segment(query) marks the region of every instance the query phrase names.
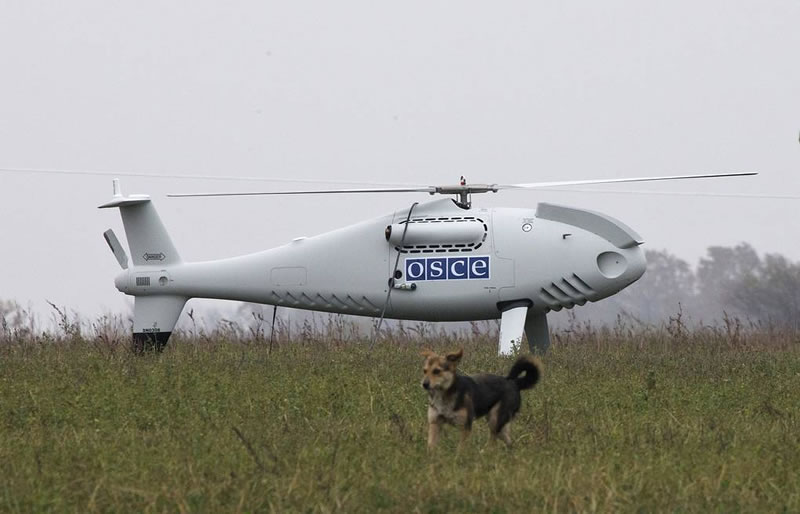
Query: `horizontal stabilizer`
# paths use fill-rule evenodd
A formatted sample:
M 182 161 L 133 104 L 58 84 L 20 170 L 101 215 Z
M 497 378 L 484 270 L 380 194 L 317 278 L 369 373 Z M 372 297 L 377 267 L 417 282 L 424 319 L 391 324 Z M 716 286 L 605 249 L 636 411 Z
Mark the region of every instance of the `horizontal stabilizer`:
M 98 206 L 98 208 L 110 208 L 137 205 L 148 203 L 151 201 L 149 196 L 145 195 L 132 195 L 131 197 L 127 197 L 115 198 L 110 201 Z

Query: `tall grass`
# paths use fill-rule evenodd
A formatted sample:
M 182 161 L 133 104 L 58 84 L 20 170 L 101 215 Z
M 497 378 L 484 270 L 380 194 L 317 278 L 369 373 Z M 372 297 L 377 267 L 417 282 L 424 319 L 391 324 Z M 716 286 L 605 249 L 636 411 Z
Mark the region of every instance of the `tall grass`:
M 512 426 L 513 449 L 488 446 L 488 431 L 481 421 L 466 446 L 459 451 L 457 430 L 446 430 L 439 450 L 430 455 L 425 448 L 426 397 L 421 387 L 421 348 L 465 348 L 464 372 L 506 372 L 513 358 L 495 356 L 495 324 L 483 324 L 461 334 L 443 333 L 423 325 L 395 328 L 370 349 L 369 341 L 341 319 L 332 318 L 302 327 L 281 327 L 276 334 L 229 325 L 214 333 L 187 331 L 172 338 L 165 353 L 140 356 L 130 354 L 121 324 L 109 323 L 46 335 L 6 331 L 0 337 L 0 511 L 141 511 L 390 512 L 675 511 L 800 511 L 800 432 L 797 393 L 800 389 L 800 340 L 795 333 L 740 326 L 734 321 L 690 331 L 675 320 L 658 329 L 623 324 L 607 329 L 575 324 L 555 335 L 541 384 L 523 394 L 524 406 Z

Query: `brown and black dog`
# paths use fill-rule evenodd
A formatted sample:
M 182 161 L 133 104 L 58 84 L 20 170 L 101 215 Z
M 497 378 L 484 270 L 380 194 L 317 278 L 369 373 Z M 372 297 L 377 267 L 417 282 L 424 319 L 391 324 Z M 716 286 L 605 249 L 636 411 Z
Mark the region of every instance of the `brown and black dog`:
M 423 368 L 424 377 L 421 386 L 428 391 L 429 403 L 427 418 L 429 423 L 428 446 L 431 450 L 437 443 L 441 426 L 446 423 L 462 427 L 462 444 L 470 434 L 473 421 L 488 414 L 488 422 L 492 440 L 500 438 L 510 447 L 511 441 L 508 424 L 519 410 L 521 403 L 520 391 L 533 387 L 539 379 L 541 372 L 539 363 L 531 357 L 520 357 L 514 364 L 506 377 L 487 374 L 470 377 L 456 373 L 456 368 L 463 355 L 463 349 L 441 356 L 429 350 L 422 351 L 422 355 L 426 358 Z

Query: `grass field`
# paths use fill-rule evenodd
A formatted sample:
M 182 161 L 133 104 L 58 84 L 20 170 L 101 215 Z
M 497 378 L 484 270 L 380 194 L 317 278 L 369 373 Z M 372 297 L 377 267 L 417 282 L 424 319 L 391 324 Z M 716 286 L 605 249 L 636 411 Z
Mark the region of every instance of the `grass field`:
M 58 337 L 5 337 L 0 340 L 0 511 L 361 512 L 510 512 L 579 511 L 800 512 L 800 338 L 794 334 L 752 330 L 617 329 L 599 331 L 581 327 L 557 334 L 540 385 L 523 394 L 524 405 L 512 428 L 514 449 L 487 446 L 488 430 L 480 421 L 467 445 L 457 452 L 458 431 L 446 429 L 440 449 L 430 456 L 425 447 L 426 396 L 420 386 L 421 348 L 465 348 L 464 372 L 506 372 L 513 359 L 496 357 L 491 332 L 454 336 L 406 332 L 393 334 L 370 351 L 366 341 L 344 341 L 340 331 L 284 337 L 271 348 L 261 337 L 177 336 L 162 355 L 135 356 L 113 338 L 69 334 Z

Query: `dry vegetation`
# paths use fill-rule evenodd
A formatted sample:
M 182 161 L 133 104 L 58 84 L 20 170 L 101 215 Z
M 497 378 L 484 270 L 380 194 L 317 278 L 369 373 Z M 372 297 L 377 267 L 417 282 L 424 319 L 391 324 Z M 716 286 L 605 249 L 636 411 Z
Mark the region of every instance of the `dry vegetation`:
M 4 325 L 0 340 L 0 511 L 184 511 L 365 512 L 702 511 L 800 511 L 800 432 L 797 393 L 800 389 L 800 337 L 763 327 L 741 328 L 735 321 L 689 331 L 676 318 L 662 328 L 624 326 L 604 330 L 575 325 L 555 335 L 542 383 L 524 396 L 524 406 L 512 429 L 516 448 L 487 447 L 488 432 L 481 422 L 464 450 L 456 452 L 457 431 L 447 431 L 438 452 L 429 456 L 425 449 L 425 395 L 420 386 L 420 348 L 465 348 L 464 371 L 506 371 L 512 360 L 494 355 L 495 324 L 475 325 L 468 334 L 442 334 L 424 325 L 394 329 L 372 349 L 349 324 L 336 317 L 302 327 L 280 327 L 272 345 L 268 329 L 227 325 L 215 333 L 179 333 L 162 355 L 132 356 L 120 323 L 108 319 L 87 328 L 62 315 L 58 334 L 38 334 Z

